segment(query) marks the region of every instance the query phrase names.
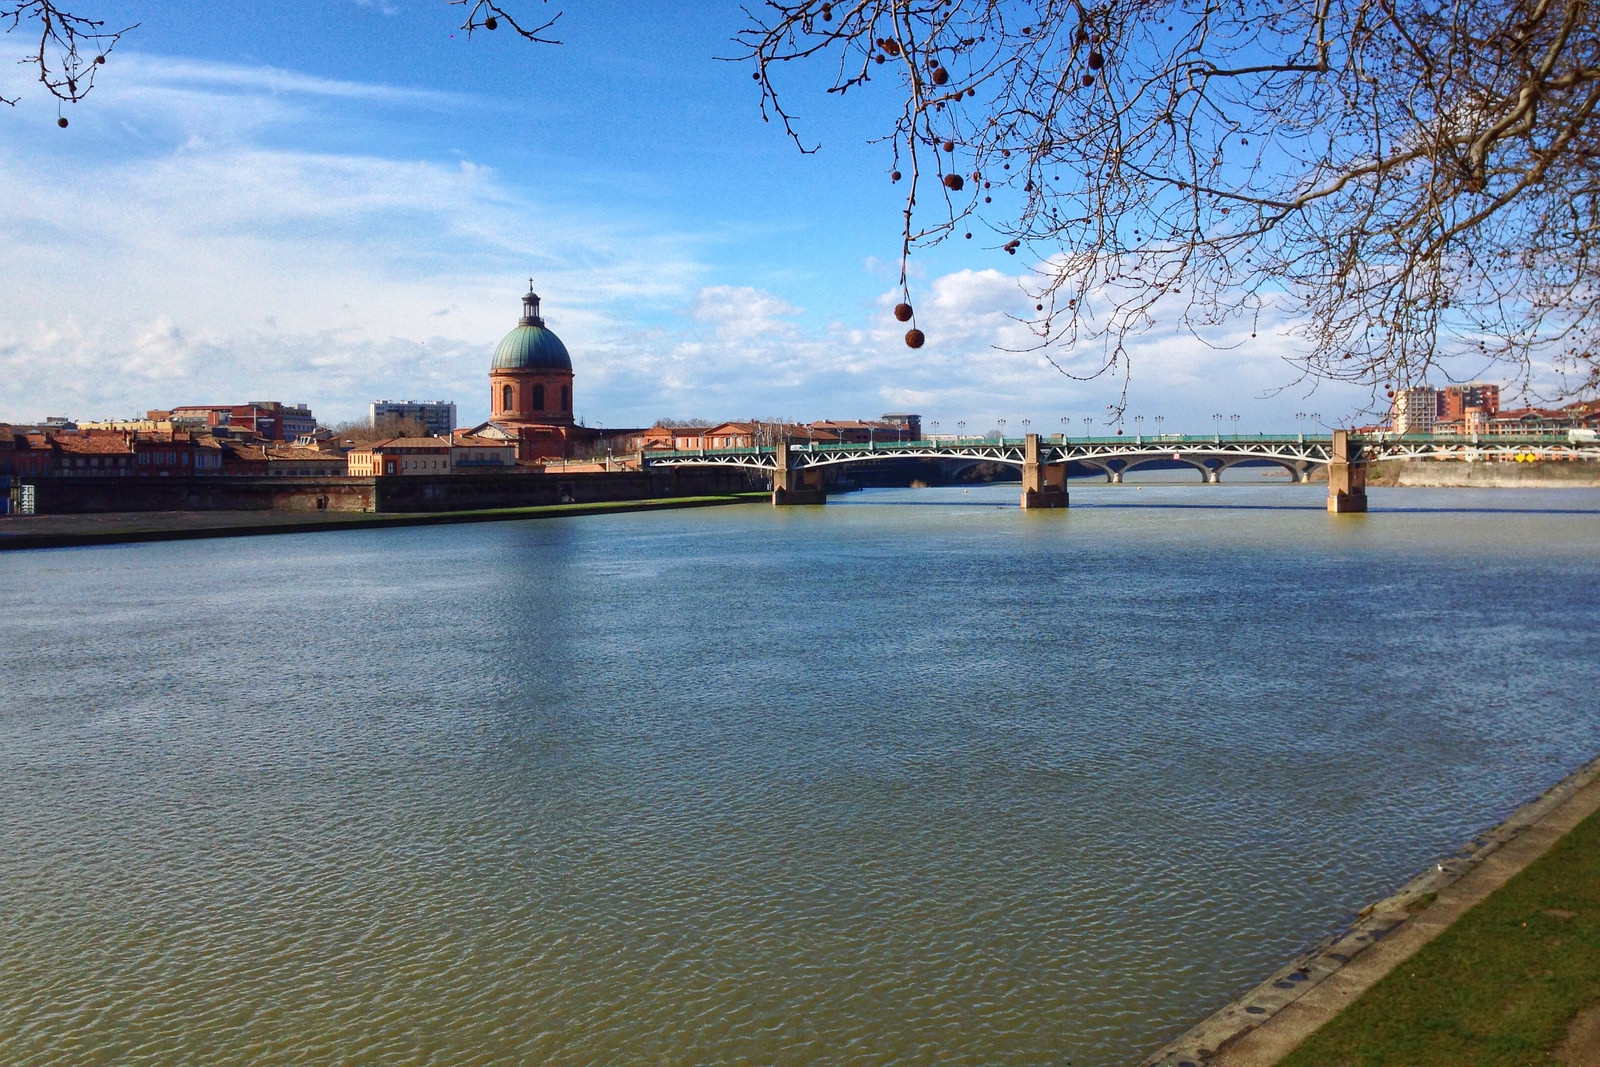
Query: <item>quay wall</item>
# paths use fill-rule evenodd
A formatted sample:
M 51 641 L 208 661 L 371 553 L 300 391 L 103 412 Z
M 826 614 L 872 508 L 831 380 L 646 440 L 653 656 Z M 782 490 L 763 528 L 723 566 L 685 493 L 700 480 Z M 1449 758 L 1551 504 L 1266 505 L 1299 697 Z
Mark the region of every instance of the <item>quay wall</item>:
M 255 511 L 405 513 L 522 507 L 552 504 L 639 500 L 686 495 L 707 495 L 761 488 L 741 471 L 715 468 L 706 470 L 488 474 L 422 476 L 294 478 L 205 476 L 201 477 L 38 477 L 21 479 L 35 487 L 35 507 L 38 514 L 80 514 L 167 511 Z
M 1572 461 L 1544 460 L 1526 463 L 1500 461 L 1424 460 L 1384 460 L 1369 467 L 1368 482 L 1369 486 L 1504 488 L 1600 488 L 1600 463 L 1580 460 Z

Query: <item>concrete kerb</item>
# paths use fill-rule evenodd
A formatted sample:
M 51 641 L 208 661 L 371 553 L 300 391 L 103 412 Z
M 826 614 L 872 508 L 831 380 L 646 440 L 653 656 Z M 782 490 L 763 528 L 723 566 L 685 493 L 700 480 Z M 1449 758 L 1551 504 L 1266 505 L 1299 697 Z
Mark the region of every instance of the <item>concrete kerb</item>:
M 1600 759 L 1596 759 L 1514 812 L 1508 819 L 1405 884 L 1398 892 L 1365 908 L 1347 930 L 1290 962 L 1257 987 L 1209 1017 L 1141 1062 L 1139 1067 L 1264 1067 L 1280 1059 L 1477 903 L 1538 858 L 1585 817 L 1600 808 Z

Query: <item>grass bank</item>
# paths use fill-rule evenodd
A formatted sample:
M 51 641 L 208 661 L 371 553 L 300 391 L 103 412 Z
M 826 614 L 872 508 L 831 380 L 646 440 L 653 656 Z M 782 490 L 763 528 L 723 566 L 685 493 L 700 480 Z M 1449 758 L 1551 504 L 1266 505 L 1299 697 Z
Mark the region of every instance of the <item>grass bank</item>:
M 1600 814 L 1590 814 L 1539 858 L 1470 910 L 1318 1030 L 1281 1062 L 1279 1067 L 1364 1067 L 1387 1064 L 1411 1067 L 1499 1067 L 1552 1062 L 1547 1054 L 1563 1045 L 1572 1018 L 1600 1001 Z
M 113 515 L 45 516 L 0 520 L 0 551 L 162 541 L 466 523 L 510 521 L 715 506 L 770 500 L 768 493 L 738 493 L 730 494 L 441 512 L 388 514 L 251 512 L 245 513 L 125 513 Z

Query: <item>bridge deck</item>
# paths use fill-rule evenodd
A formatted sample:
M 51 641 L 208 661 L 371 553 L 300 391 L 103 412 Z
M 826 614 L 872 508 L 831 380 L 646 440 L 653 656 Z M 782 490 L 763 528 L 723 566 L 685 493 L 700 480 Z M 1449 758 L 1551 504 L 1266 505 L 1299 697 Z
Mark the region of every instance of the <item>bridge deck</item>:
M 1045 464 L 1076 463 L 1112 473 L 1164 459 L 1210 470 L 1246 463 L 1270 463 L 1296 469 L 1332 461 L 1332 435 L 1211 434 L 1207 435 L 1162 434 L 1101 437 L 1039 436 L 1038 459 Z M 1600 441 L 1574 438 L 1566 432 L 1524 435 L 1350 435 L 1352 459 L 1363 464 L 1385 459 L 1498 459 L 1518 455 L 1600 461 Z M 1023 465 L 1027 438 L 942 437 L 912 441 L 887 441 L 864 444 L 791 444 L 787 448 L 790 468 L 846 465 L 900 458 L 984 461 Z M 644 453 L 646 466 L 721 465 L 771 470 L 777 466 L 778 445 Z

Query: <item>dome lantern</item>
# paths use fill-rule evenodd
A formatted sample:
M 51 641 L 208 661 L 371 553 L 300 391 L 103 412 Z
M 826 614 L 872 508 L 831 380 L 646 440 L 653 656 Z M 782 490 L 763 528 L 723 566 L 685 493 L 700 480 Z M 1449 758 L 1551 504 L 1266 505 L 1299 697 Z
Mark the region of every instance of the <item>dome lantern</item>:
M 572 366 L 569 355 L 563 343 L 546 325 L 540 314 L 540 297 L 532 290 L 531 278 L 529 289 L 522 299 L 522 315 L 517 324 L 501 341 L 495 351 L 491 364 L 491 373 L 506 371 L 554 372 L 571 374 Z
M 540 299 L 533 289 L 532 279 L 530 278 L 528 291 L 523 298 L 523 313 L 518 325 L 523 326 L 543 327 L 544 323 L 540 315 Z

